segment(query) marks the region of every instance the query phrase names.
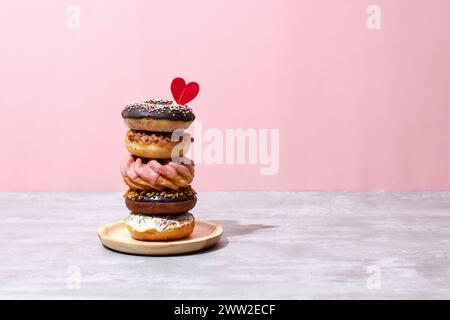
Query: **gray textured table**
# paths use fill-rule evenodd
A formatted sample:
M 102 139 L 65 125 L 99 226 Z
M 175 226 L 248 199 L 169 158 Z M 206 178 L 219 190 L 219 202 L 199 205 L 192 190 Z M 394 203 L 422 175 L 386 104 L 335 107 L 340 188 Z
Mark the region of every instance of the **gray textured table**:
M 95 231 L 102 225 L 127 216 L 120 193 L 0 193 L 1 222 L 0 298 L 53 298 L 176 299 L 287 298 L 294 299 L 313 298 L 450 298 L 450 193 L 200 193 L 197 207 L 192 211 L 198 218 L 212 220 L 222 225 L 226 231 L 219 245 L 202 253 L 179 256 L 161 257 L 134 256 L 117 253 L 103 248 Z

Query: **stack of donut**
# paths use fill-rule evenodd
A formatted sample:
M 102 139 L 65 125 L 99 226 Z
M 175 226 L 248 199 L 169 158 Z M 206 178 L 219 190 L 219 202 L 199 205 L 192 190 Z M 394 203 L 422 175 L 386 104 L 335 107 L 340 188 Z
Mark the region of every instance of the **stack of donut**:
M 124 181 L 129 188 L 124 195 L 126 207 L 132 212 L 125 220 L 125 224 L 134 239 L 146 241 L 160 241 L 180 239 L 189 236 L 193 231 L 195 224 L 195 219 L 189 211 L 195 206 L 197 200 L 196 193 L 190 185 L 194 177 L 194 163 L 184 156 L 188 149 L 192 138 L 185 131 L 195 118 L 191 108 L 184 104 L 168 100 L 145 100 L 127 105 L 121 114 L 128 129 L 125 140 L 126 147 L 130 154 L 123 162 L 121 166 L 121 172 Z

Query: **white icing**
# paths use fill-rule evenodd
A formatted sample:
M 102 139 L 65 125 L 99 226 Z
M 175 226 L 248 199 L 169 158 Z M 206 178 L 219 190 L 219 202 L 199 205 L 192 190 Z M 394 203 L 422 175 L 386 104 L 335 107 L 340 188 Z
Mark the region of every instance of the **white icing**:
M 188 213 L 184 213 L 175 215 L 145 215 L 132 213 L 125 221 L 130 227 L 139 232 L 144 232 L 150 229 L 154 229 L 158 231 L 165 231 L 179 228 L 191 223 L 194 221 L 193 215 L 187 212 Z

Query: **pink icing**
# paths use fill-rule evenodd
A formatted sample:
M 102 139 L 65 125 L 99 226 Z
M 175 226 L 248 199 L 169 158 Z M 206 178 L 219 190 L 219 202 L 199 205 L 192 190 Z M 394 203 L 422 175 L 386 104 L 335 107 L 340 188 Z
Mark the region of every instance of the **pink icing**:
M 135 179 L 138 177 L 152 184 L 156 184 L 159 177 L 163 176 L 168 179 L 178 178 L 180 176 L 190 183 L 193 179 L 195 166 L 193 163 L 189 164 L 179 164 L 169 160 L 165 160 L 160 163 L 156 160 L 150 160 L 146 163 L 143 162 L 141 158 L 135 158 L 130 155 L 121 163 L 121 172 L 123 177 L 127 177 L 131 179 Z

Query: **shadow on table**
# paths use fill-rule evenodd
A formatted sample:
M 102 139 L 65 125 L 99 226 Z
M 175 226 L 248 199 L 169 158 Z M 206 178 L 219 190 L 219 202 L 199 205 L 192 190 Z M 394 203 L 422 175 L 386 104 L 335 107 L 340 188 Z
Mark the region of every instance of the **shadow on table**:
M 224 236 L 229 237 L 240 236 L 247 235 L 253 233 L 262 229 L 272 229 L 276 227 L 274 225 L 254 224 L 241 224 L 238 220 L 220 219 L 215 220 L 211 220 L 211 222 L 215 223 L 222 226 L 224 230 Z
M 230 241 L 229 238 L 237 236 L 242 236 L 250 234 L 262 229 L 271 229 L 276 227 L 272 225 L 256 224 L 241 224 L 238 220 L 220 219 L 215 220 L 210 221 L 223 227 L 224 232 L 219 242 L 214 246 L 202 251 L 190 253 L 193 254 L 202 254 L 222 249 L 228 245 Z

